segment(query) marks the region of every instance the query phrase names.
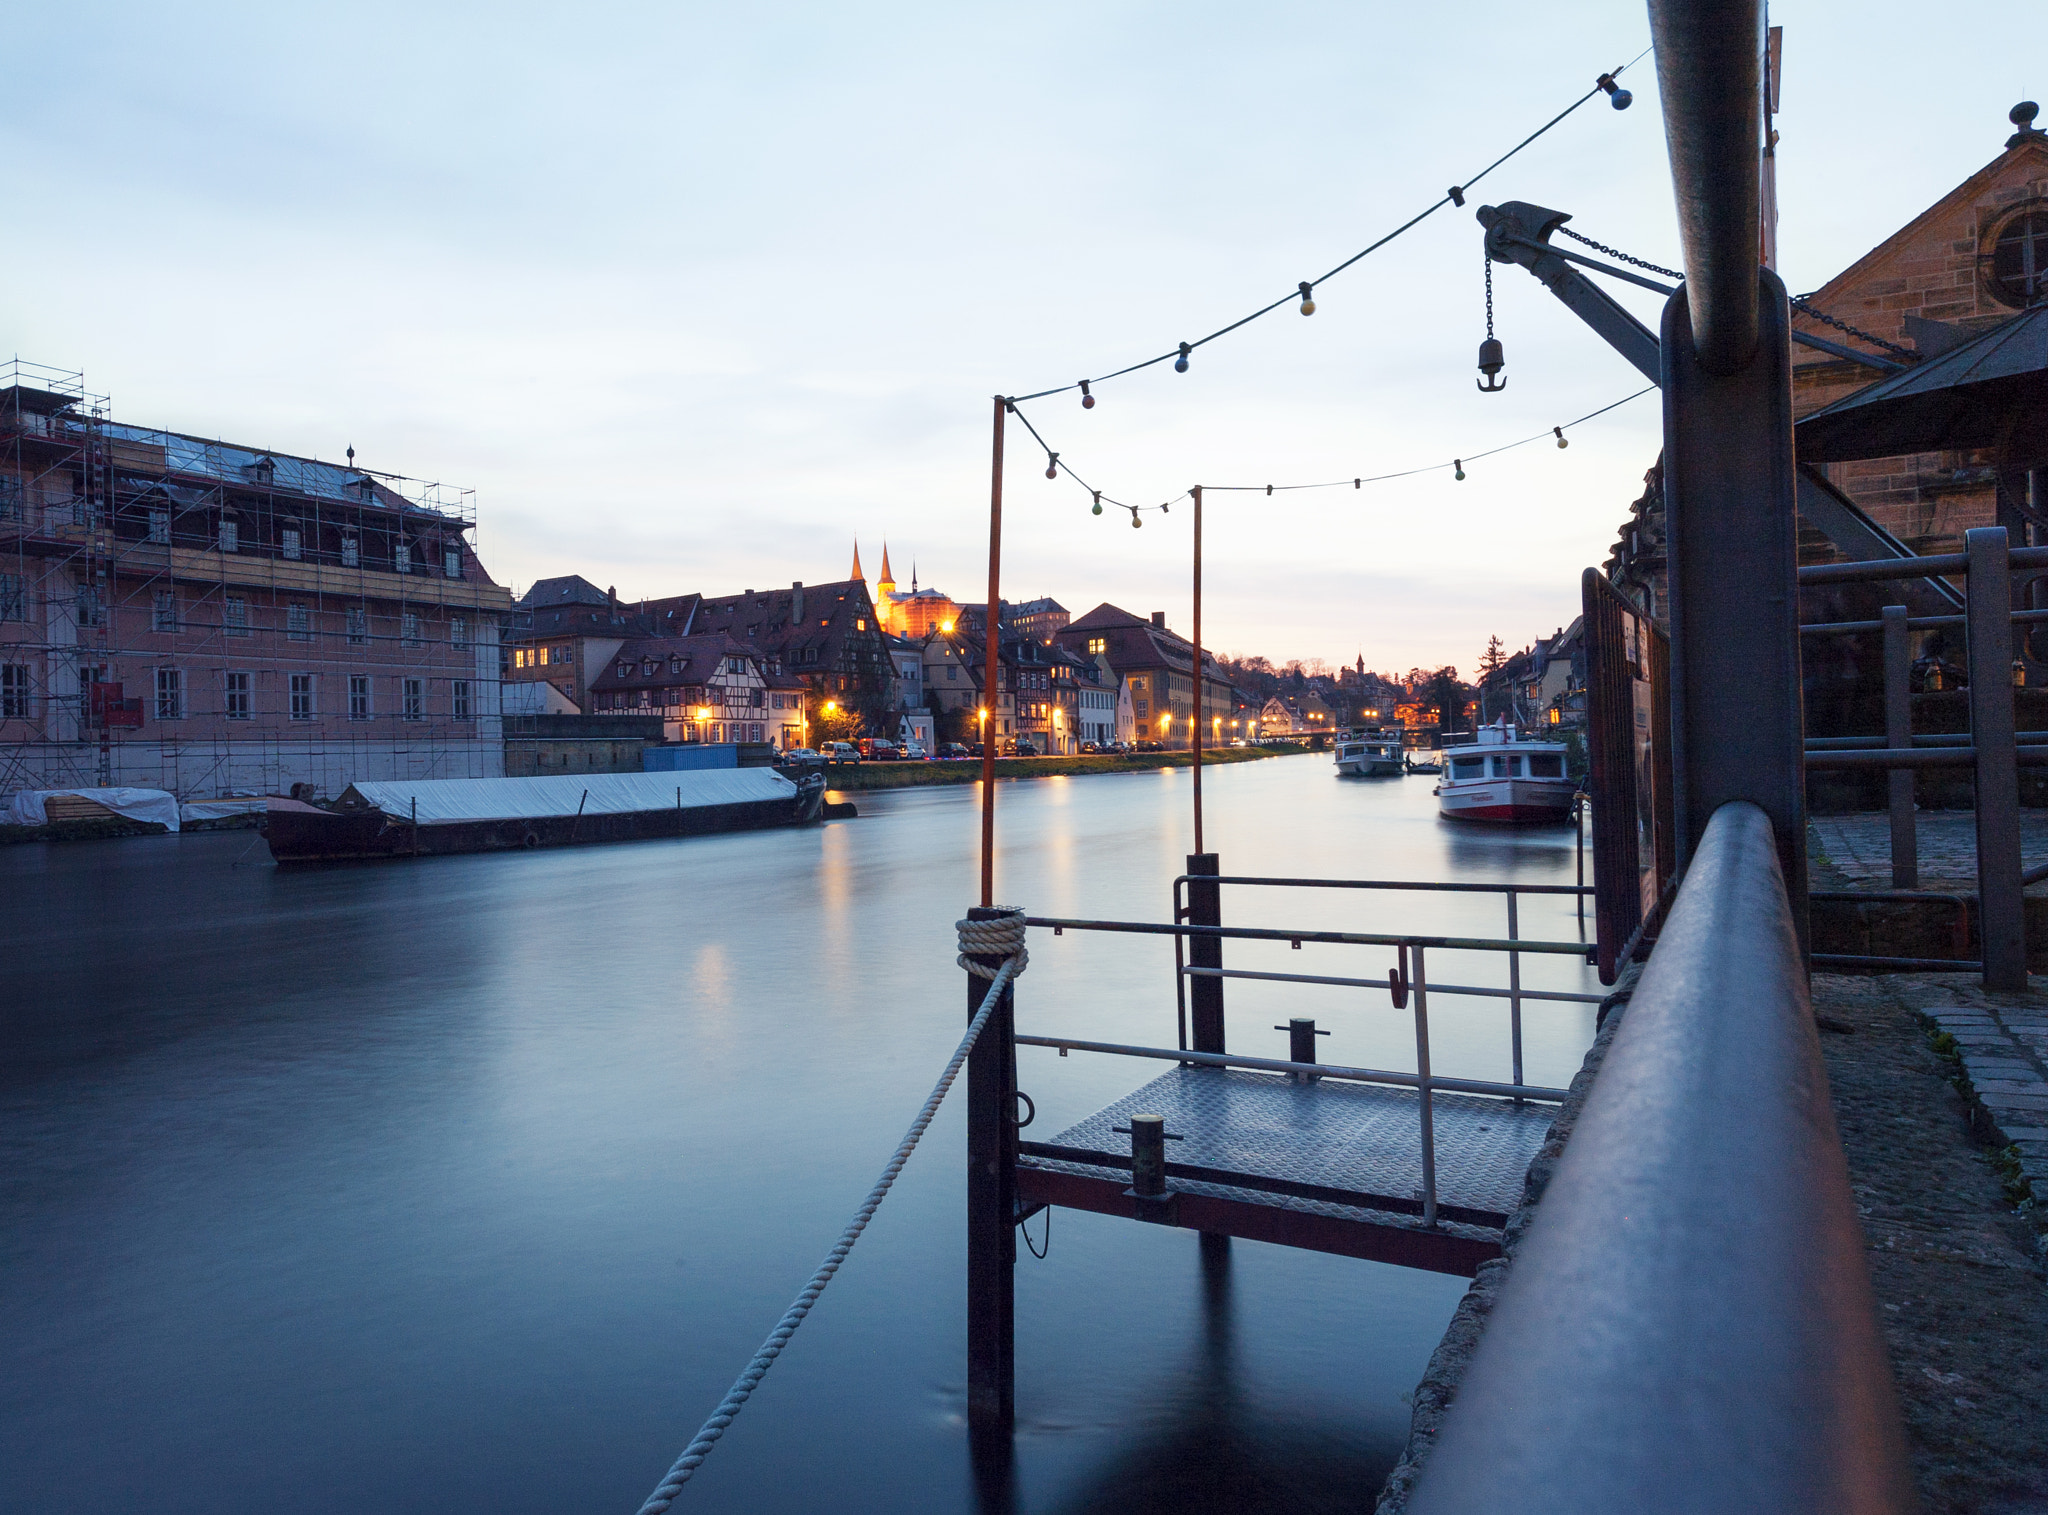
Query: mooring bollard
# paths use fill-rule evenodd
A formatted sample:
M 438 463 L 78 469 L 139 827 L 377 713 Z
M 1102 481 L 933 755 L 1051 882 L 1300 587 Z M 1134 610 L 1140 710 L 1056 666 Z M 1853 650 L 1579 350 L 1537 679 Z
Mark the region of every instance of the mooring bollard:
M 1285 1027 L 1275 1025 L 1274 1030 L 1285 1030 L 1289 1032 L 1289 1061 L 1297 1063 L 1313 1063 L 1317 1061 L 1315 1039 L 1318 1035 L 1329 1036 L 1330 1031 L 1318 1030 L 1312 1018 L 1291 1018 Z M 1304 1084 L 1316 1082 L 1319 1076 L 1305 1073 L 1295 1073 L 1296 1081 Z
M 1165 1166 L 1165 1141 L 1183 1139 L 1180 1135 L 1164 1131 L 1165 1117 L 1157 1114 L 1134 1114 L 1129 1127 L 1112 1127 L 1113 1131 L 1131 1138 L 1133 1183 L 1126 1194 L 1134 1203 L 1134 1218 L 1158 1224 L 1178 1225 L 1178 1195 L 1167 1186 Z

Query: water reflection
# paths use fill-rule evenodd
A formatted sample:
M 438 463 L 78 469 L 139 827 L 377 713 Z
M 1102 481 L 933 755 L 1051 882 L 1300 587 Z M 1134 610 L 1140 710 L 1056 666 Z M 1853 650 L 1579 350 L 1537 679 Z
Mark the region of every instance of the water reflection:
M 236 864 L 247 839 L 231 835 L 0 852 L 0 963 L 0 1508 L 65 1512 L 98 1508 L 108 1487 L 144 1488 L 158 1512 L 634 1509 L 845 1222 L 957 1037 L 964 1014 L 951 925 L 975 890 L 973 791 L 965 788 L 859 795 L 863 818 L 814 830 L 288 874 Z M 962 1132 L 949 1106 L 804 1332 L 689 1492 L 701 1511 L 1358 1509 L 1398 1454 L 1413 1386 L 1462 1289 L 1461 1281 L 1241 1242 L 1221 1254 L 1187 1233 L 1060 1211 L 1048 1259 L 1018 1265 L 1019 1434 L 1008 1460 L 972 1459 L 959 1413 L 964 1355 Z M 1216 769 L 1207 779 L 1211 844 L 1242 871 L 1570 881 L 1570 836 L 1456 834 L 1434 820 L 1426 780 L 1338 786 L 1323 758 Z M 1002 786 L 1000 896 L 1048 913 L 1162 919 L 1189 840 L 1187 775 L 1172 772 Z M 1173 1034 L 1170 945 L 1069 936 L 1037 943 L 1018 997 L 1023 1028 L 1154 1043 Z M 1231 899 L 1232 918 L 1465 931 L 1498 903 Z M 1041 1053 L 1021 1067 L 1045 1130 L 1058 1130 L 1150 1077 L 1120 1060 Z M 1314 1006 L 1334 1061 L 1413 1055 L 1399 1019 L 1366 996 L 1335 994 Z M 1497 1072 L 1506 1049 L 1497 1005 L 1444 1007 L 1440 1067 Z M 1530 1076 L 1568 1074 L 1590 1034 L 1590 1016 L 1531 1012 Z M 1257 1050 L 1289 1007 L 1277 986 L 1231 986 L 1231 1036 Z M 1276 965 L 1344 973 L 1341 961 L 1279 945 Z M 1532 904 L 1524 929 L 1570 930 Z M 1584 969 L 1557 962 L 1546 982 L 1581 984 Z

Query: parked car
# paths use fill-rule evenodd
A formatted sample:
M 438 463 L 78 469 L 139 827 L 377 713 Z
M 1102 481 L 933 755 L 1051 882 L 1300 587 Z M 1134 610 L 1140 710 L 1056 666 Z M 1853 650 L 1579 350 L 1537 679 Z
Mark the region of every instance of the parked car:
M 864 738 L 858 744 L 859 750 L 863 758 L 872 761 L 885 761 L 896 760 L 902 756 L 901 748 L 894 741 L 883 738 Z
M 1013 755 L 1021 757 L 1034 757 L 1042 755 L 1037 745 L 1028 738 L 1019 738 L 1013 743 L 1012 748 Z
M 964 759 L 974 755 L 966 744 L 955 742 L 946 742 L 939 747 L 937 754 L 938 760 L 951 760 Z
M 1157 752 L 1165 750 L 1161 742 L 1154 740 L 1138 741 L 1131 750 L 1139 752 Z
M 905 760 L 916 761 L 925 761 L 928 757 L 927 751 L 921 743 L 913 741 L 904 745 L 901 755 Z
M 827 763 L 858 763 L 863 759 L 860 750 L 854 743 L 846 741 L 834 741 L 826 743 L 820 751 Z
M 824 766 L 827 760 L 823 753 L 808 748 L 797 748 L 784 751 L 776 758 L 779 766 L 801 769 L 815 768 Z

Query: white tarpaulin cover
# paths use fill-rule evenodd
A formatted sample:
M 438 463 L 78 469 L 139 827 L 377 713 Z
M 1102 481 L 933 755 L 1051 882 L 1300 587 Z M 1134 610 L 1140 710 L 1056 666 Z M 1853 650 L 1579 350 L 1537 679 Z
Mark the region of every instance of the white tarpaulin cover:
M 357 782 L 343 796 L 344 801 L 353 796 L 397 819 L 411 820 L 415 801 L 420 825 L 512 818 L 545 818 L 583 814 L 621 814 L 673 808 L 685 808 L 794 798 L 796 786 L 770 768 L 750 768 L 651 773 L 376 782 Z
M 188 823 L 225 819 L 241 815 L 263 813 L 268 803 L 266 797 L 241 797 L 185 802 L 180 805 L 181 819 Z
M 156 789 L 126 787 L 86 788 L 19 791 L 13 796 L 8 810 L 8 820 L 15 825 L 40 826 L 48 824 L 44 800 L 53 795 L 68 795 L 91 801 L 127 819 L 165 824 L 170 832 L 178 832 L 180 819 L 178 802 L 170 793 Z

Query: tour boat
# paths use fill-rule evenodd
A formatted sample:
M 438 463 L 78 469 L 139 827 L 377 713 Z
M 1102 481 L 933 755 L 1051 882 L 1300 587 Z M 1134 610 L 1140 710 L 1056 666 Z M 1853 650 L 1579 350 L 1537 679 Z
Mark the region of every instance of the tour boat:
M 331 807 L 271 797 L 264 832 L 273 858 L 281 864 L 352 861 L 633 840 L 806 824 L 820 819 L 826 782 L 820 773 L 792 780 L 766 767 L 668 772 L 356 783 Z
M 1401 734 L 1374 727 L 1348 729 L 1338 740 L 1335 747 L 1335 767 L 1340 774 L 1355 776 L 1393 776 L 1403 772 L 1403 740 Z
M 1443 753 L 1445 773 L 1437 788 L 1441 815 L 1447 819 L 1516 823 L 1560 822 L 1568 819 L 1577 785 L 1566 773 L 1566 748 L 1563 743 L 1522 738 L 1504 722 L 1480 729 L 1473 742 L 1449 748 Z

